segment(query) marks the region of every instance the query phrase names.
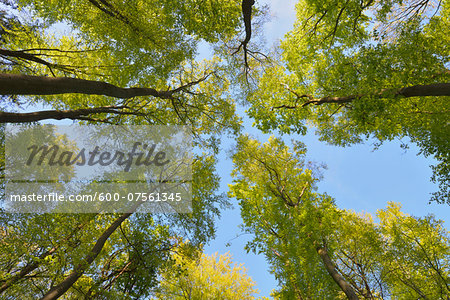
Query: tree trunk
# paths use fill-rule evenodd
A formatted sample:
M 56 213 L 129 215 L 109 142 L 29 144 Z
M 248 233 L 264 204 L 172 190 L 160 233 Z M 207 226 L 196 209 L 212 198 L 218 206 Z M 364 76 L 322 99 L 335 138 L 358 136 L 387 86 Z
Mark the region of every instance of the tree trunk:
M 105 107 L 98 107 L 82 109 L 66 110 L 50 110 L 40 111 L 28 113 L 24 113 L 0 112 L 0 123 L 17 123 L 34 122 L 47 119 L 57 119 L 55 120 L 68 119 L 77 120 L 92 114 L 105 113 L 128 115 L 140 115 L 143 113 L 137 112 L 125 112 L 120 110 L 127 107 L 117 106 L 107 106 Z
M 327 103 L 333 103 L 342 104 L 351 102 L 362 97 L 371 95 L 375 97 L 381 98 L 390 96 L 407 98 L 412 97 L 442 96 L 450 96 L 450 83 L 435 83 L 437 84 L 421 85 L 417 85 L 396 89 L 384 89 L 379 91 L 372 94 L 367 94 L 353 95 L 338 97 L 323 97 L 315 100 L 312 96 L 306 95 L 301 96 L 310 98 L 310 100 L 302 104 L 302 107 L 312 104 L 319 105 Z M 295 108 L 293 107 L 287 107 L 290 108 Z
M 32 76 L 19 74 L 8 74 L 2 73 L 0 76 L 0 95 L 48 95 L 74 93 L 78 93 L 90 95 L 101 95 L 124 99 L 139 96 L 152 96 L 166 99 L 170 99 L 174 91 L 158 91 L 152 88 L 140 88 L 136 87 L 130 88 L 122 88 L 105 82 L 65 77 Z
M 338 285 L 341 289 L 346 295 L 348 299 L 353 300 L 357 300 L 359 299 L 352 287 L 345 280 L 339 273 L 336 269 L 336 268 L 328 254 L 326 246 L 322 246 L 324 247 L 319 247 L 316 249 L 324 264 L 328 272 L 333 279 Z

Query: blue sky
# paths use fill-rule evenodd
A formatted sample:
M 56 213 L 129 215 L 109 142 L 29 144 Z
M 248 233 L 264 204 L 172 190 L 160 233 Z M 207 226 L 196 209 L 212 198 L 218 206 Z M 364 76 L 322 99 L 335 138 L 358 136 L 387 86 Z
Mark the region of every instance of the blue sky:
M 372 141 L 346 148 L 331 146 L 319 141 L 311 131 L 307 136 L 284 136 L 285 140 L 296 139 L 305 143 L 308 148 L 308 160 L 325 163 L 328 167 L 324 174 L 324 179 L 319 185 L 320 192 L 325 192 L 335 198 L 337 204 L 340 208 L 351 209 L 361 212 L 375 213 L 377 209 L 385 208 L 389 201 L 402 203 L 402 211 L 417 216 L 423 216 L 431 213 L 448 224 L 450 209 L 447 205 L 427 204 L 431 193 L 437 190 L 437 186 L 430 182 L 431 170 L 429 166 L 435 162 L 431 159 L 427 159 L 422 156 L 417 156 L 418 150 L 413 144 L 406 152 L 400 147 L 401 141 L 387 142 L 377 150 L 373 151 Z M 224 211 L 221 218 L 217 223 L 217 238 L 205 247 L 205 252 L 209 254 L 231 252 L 235 263 L 243 263 L 247 269 L 248 274 L 256 281 L 261 296 L 269 296 L 271 290 L 277 288 L 277 283 L 274 278 L 269 272 L 269 267 L 263 255 L 247 254 L 243 246 L 252 238 L 248 234 L 242 235 L 239 226 L 242 222 L 240 216 L 239 207 L 235 199 L 231 199 L 235 209 Z M 265 25 L 264 32 L 266 40 L 270 44 L 282 38 L 286 32 L 292 29 L 295 18 L 295 0 L 277 0 L 275 1 L 259 1 L 258 6 L 265 2 L 270 5 L 272 18 L 270 22 Z M 221 192 L 227 192 L 231 177 L 232 163 L 226 154 L 227 150 L 232 149 L 234 142 L 229 139 L 224 139 L 223 149 L 217 169 L 222 179 L 221 184 Z M 244 131 L 251 134 L 263 142 L 267 141 L 268 136 L 251 127 L 251 120 L 246 118 Z

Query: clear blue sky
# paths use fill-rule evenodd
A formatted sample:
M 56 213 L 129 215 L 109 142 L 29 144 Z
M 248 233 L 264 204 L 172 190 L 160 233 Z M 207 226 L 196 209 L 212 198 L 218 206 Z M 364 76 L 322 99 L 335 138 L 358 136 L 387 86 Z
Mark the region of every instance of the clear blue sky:
M 407 152 L 400 148 L 400 141 L 386 143 L 379 149 L 374 152 L 370 141 L 363 145 L 356 145 L 348 148 L 334 147 L 318 141 L 312 132 L 306 136 L 295 136 L 285 137 L 286 140 L 297 139 L 305 143 L 308 148 L 308 159 L 325 163 L 328 167 L 324 174 L 324 179 L 319 185 L 320 191 L 327 193 L 335 198 L 338 206 L 342 208 L 373 213 L 378 209 L 385 208 L 388 201 L 402 202 L 404 212 L 417 216 L 422 216 L 431 213 L 449 223 L 450 208 L 446 205 L 427 204 L 431 193 L 437 190 L 437 186 L 430 182 L 431 170 L 429 166 L 435 161 L 416 155 L 419 151 L 413 144 Z M 235 199 L 231 199 L 235 209 L 223 211 L 221 219 L 217 223 L 217 238 L 205 248 L 206 254 L 231 252 L 235 263 L 243 263 L 247 269 L 248 273 L 257 284 L 261 296 L 269 296 L 271 290 L 277 287 L 277 283 L 269 271 L 269 267 L 263 255 L 247 254 L 243 247 L 252 236 L 241 234 L 239 226 L 242 222 L 240 216 L 239 207 Z M 295 18 L 295 0 L 276 0 L 274 1 L 257 1 L 259 5 L 266 2 L 270 5 L 273 18 L 265 27 L 264 32 L 267 42 L 272 43 L 281 38 L 292 28 Z M 231 149 L 234 142 L 230 140 L 224 140 L 223 149 L 217 169 L 222 179 L 221 184 L 221 192 L 227 192 L 227 185 L 232 182 L 230 175 L 232 168 L 231 160 L 226 156 L 226 150 Z M 268 136 L 251 127 L 251 120 L 246 119 L 244 132 L 248 132 L 263 142 L 267 141 Z M 228 248 L 227 243 L 231 244 Z

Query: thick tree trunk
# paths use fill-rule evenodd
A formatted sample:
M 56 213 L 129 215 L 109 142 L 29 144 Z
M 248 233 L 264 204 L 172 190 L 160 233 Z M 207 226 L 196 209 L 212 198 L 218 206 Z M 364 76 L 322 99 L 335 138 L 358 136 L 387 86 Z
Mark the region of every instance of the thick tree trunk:
M 252 7 L 256 1 L 252 0 L 243 0 L 241 5 L 242 7 L 242 11 L 244 22 L 244 23 L 246 34 L 244 41 L 241 43 L 245 46 L 247 45 L 251 38 L 251 31 L 252 33 L 251 26 Z
M 244 53 L 244 62 L 247 69 L 249 68 L 248 61 L 248 51 L 247 46 L 251 38 L 252 31 L 251 24 L 252 11 L 252 7 L 255 3 L 255 0 L 242 0 L 241 9 L 242 7 L 242 13 L 244 21 L 244 25 L 246 34 L 244 39 L 240 44 L 236 51 L 232 54 L 238 53 L 242 46 Z
M 139 96 L 152 96 L 166 99 L 170 99 L 174 92 L 179 90 L 159 91 L 152 88 L 140 88 L 136 87 L 130 88 L 122 88 L 105 82 L 65 77 L 55 77 L 33 76 L 18 74 L 8 74 L 2 73 L 0 76 L 0 95 L 48 95 L 74 93 L 78 93 L 90 95 L 101 95 L 124 99 Z
M 326 246 L 322 246 L 324 247 L 319 247 L 318 246 L 317 251 L 323 262 L 328 272 L 333 279 L 338 285 L 341 289 L 346 295 L 348 299 L 353 300 L 357 300 L 359 299 L 353 289 L 338 272 L 327 252 Z
M 319 98 L 315 98 L 311 95 L 303 94 L 302 96 L 285 84 L 285 87 L 296 96 L 299 100 L 304 99 L 309 99 L 308 101 L 304 102 L 300 105 L 281 105 L 272 107 L 272 109 L 294 109 L 314 104 L 315 105 L 320 105 L 328 103 L 342 104 L 349 103 L 360 98 L 368 96 L 379 98 L 395 97 L 399 98 L 420 97 L 427 97 L 432 96 L 436 97 L 441 96 L 450 96 L 450 83 L 434 83 L 436 84 L 422 85 L 418 85 L 395 89 L 384 89 L 374 93 L 343 96 L 336 97 L 330 96 Z

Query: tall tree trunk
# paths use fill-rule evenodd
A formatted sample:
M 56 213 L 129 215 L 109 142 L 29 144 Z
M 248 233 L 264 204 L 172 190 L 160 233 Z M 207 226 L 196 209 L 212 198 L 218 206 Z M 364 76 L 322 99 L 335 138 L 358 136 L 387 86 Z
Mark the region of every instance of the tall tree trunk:
M 125 108 L 127 108 L 123 106 L 107 106 L 103 107 L 99 107 L 79 109 L 69 110 L 51 110 L 39 111 L 27 113 L 20 113 L 4 112 L 0 111 L 0 123 L 23 123 L 41 121 L 39 120 L 54 119 L 58 120 L 65 119 L 80 120 L 92 114 L 105 113 L 111 114 L 132 115 L 143 115 L 142 113 L 129 111 L 127 112 L 120 110 Z
M 339 104 L 348 103 L 360 98 L 370 95 L 381 98 L 390 96 L 407 98 L 412 97 L 440 96 L 450 96 L 450 83 L 434 83 L 436 84 L 421 85 L 417 85 L 395 89 L 384 89 L 374 93 L 365 95 L 364 94 L 358 95 L 352 95 L 340 97 L 325 97 L 318 99 L 311 99 L 303 104 L 302 106 L 313 104 L 318 105 L 326 103 L 337 103 Z
M 353 300 L 359 300 L 359 299 L 352 287 L 351 287 L 349 283 L 346 282 L 344 278 L 340 275 L 328 254 L 328 252 L 326 246 L 321 246 L 323 247 L 317 247 L 317 252 L 321 258 L 328 272 L 333 279 L 338 285 L 341 289 L 346 295 L 348 299 Z

